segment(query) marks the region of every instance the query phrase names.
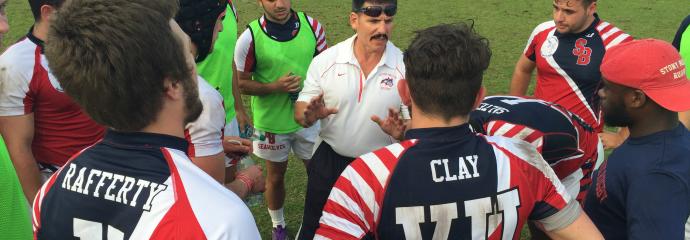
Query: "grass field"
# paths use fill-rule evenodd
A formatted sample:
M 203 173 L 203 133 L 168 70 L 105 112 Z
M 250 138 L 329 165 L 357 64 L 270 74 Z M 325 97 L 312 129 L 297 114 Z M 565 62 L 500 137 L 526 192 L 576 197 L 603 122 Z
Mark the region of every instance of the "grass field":
M 474 20 L 478 32 L 490 40 L 493 53 L 492 63 L 485 76 L 485 86 L 491 94 L 507 93 L 514 65 L 523 49 L 532 30 L 538 24 L 551 18 L 551 1 L 519 0 L 437 0 L 426 1 L 399 0 L 399 10 L 395 20 L 396 26 L 391 41 L 404 50 L 411 40 L 414 31 L 426 27 L 438 24 Z M 655 38 L 671 41 L 680 22 L 690 11 L 688 0 L 602 0 L 598 5 L 601 19 L 612 23 L 637 38 Z M 318 19 L 326 28 L 329 45 L 333 45 L 351 36 L 353 32 L 347 23 L 347 17 L 350 10 L 350 1 L 342 0 L 293 0 L 293 7 Z M 302 163 L 291 159 L 286 181 L 286 186 L 288 190 L 285 210 L 288 226 L 295 233 L 300 222 L 305 191 L 306 175 Z M 10 0 L 7 9 L 11 27 L 10 32 L 3 41 L 4 48 L 26 33 L 33 22 L 27 1 L 19 0 Z M 250 21 L 260 16 L 261 10 L 254 0 L 234 0 L 239 12 L 240 26 L 244 26 Z M 263 238 L 270 239 L 270 220 L 264 206 L 252 208 Z

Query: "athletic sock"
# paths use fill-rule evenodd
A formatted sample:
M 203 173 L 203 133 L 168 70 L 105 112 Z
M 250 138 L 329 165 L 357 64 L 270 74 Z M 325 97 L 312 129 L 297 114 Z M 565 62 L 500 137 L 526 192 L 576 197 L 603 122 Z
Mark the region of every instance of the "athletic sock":
M 273 226 L 273 228 L 275 228 L 280 225 L 281 227 L 282 225 L 284 229 L 286 227 L 286 223 L 284 218 L 283 209 L 284 208 L 279 208 L 281 209 L 275 210 L 268 209 L 269 214 L 271 218 Z

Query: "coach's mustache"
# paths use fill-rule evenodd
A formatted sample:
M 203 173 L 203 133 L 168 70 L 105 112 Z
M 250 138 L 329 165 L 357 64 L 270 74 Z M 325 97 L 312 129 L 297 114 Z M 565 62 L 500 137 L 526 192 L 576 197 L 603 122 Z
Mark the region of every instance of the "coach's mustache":
M 387 34 L 377 34 L 373 36 L 372 35 L 371 40 L 379 39 L 380 40 L 388 40 L 388 38 Z

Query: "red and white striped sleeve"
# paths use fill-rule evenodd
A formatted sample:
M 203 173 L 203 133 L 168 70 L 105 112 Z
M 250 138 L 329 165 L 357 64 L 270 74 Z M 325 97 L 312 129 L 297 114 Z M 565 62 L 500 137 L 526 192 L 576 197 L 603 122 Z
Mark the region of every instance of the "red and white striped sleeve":
M 596 28 L 602 39 L 604 43 L 605 49 L 609 49 L 609 48 L 624 42 L 632 41 L 633 37 L 626 33 L 622 31 L 622 30 L 607 22 L 600 22 Z
M 307 16 L 307 19 L 310 24 L 310 26 L 315 35 L 317 40 L 316 49 L 316 53 L 317 55 L 327 49 L 328 47 L 326 39 L 326 35 L 325 30 L 319 21 L 314 18 Z
M 544 134 L 540 131 L 527 127 L 523 125 L 515 124 L 506 121 L 500 120 L 494 120 L 486 123 L 484 127 L 488 136 L 501 136 L 520 139 L 529 143 L 533 145 L 541 154 L 544 141 Z
M 415 144 L 417 140 L 410 140 L 392 145 L 361 156 L 351 163 L 343 172 L 335 184 L 324 207 L 322 217 L 314 239 L 360 239 L 368 233 L 375 231 L 378 224 L 387 182 L 391 173 L 397 164 L 404 151 Z
M 530 190 L 526 193 L 536 204 L 529 215 L 531 220 L 535 220 L 542 224 L 547 231 L 558 229 L 569 225 L 577 219 L 582 212 L 577 201 L 569 194 L 552 169 L 548 164 L 534 148 L 526 142 L 510 138 L 490 136 L 486 138 L 488 143 L 492 144 L 497 158 L 507 158 L 510 162 L 510 173 L 506 175 L 511 179 L 498 180 L 501 182 L 506 180 L 510 180 L 510 187 L 526 187 Z
M 253 37 L 250 29 L 248 27 L 239 37 L 236 42 L 234 58 L 237 70 L 241 72 L 249 73 L 254 71 L 255 69 L 256 58 Z

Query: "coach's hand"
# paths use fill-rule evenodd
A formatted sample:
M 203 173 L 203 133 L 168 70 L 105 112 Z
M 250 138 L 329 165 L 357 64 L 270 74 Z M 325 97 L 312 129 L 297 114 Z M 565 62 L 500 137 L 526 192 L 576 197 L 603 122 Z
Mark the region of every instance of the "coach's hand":
M 301 77 L 289 73 L 281 77 L 276 81 L 273 83 L 273 87 L 275 92 L 282 92 L 286 93 L 295 92 L 299 92 L 300 90 Z
M 372 121 L 376 122 L 379 126 L 384 132 L 392 137 L 397 140 L 402 141 L 404 137 L 404 134 L 407 128 L 407 126 L 396 109 L 392 108 L 389 108 L 388 116 L 384 119 L 382 119 L 378 116 L 374 115 L 371 118 Z
M 305 128 L 312 126 L 316 121 L 327 117 L 332 114 L 338 113 L 338 110 L 334 108 L 327 108 L 323 98 L 323 94 L 318 95 L 318 96 L 311 99 L 304 112 L 304 120 L 300 124 Z

